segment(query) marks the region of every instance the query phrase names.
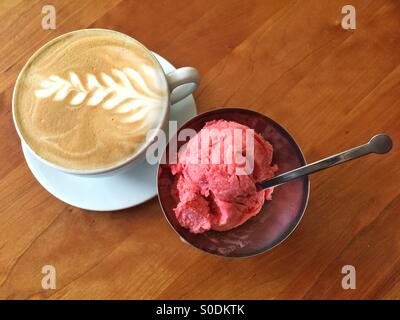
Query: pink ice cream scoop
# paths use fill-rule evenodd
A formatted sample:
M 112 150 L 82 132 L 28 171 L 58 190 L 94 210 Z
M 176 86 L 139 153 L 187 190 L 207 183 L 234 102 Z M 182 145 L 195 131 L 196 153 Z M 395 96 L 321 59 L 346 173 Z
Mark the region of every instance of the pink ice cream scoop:
M 178 163 L 171 165 L 171 171 L 176 178 L 173 192 L 179 201 L 177 206 L 174 210 L 179 223 L 193 233 L 201 233 L 209 230 L 224 231 L 232 229 L 242 224 L 259 213 L 266 199 L 271 201 L 272 188 L 258 191 L 256 183 L 273 177 L 278 168 L 272 164 L 273 146 L 261 136 L 248 127 L 232 121 L 219 120 L 209 122 L 193 137 L 189 141 L 180 152 L 178 158 Z M 246 135 L 251 131 L 253 139 L 248 140 Z M 251 170 L 238 170 L 249 167 L 249 162 Z M 254 147 L 250 147 L 249 143 Z

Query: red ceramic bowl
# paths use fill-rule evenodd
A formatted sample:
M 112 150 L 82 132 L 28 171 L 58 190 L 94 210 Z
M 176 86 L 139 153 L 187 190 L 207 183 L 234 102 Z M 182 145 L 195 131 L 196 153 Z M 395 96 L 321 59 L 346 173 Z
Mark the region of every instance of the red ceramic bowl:
M 309 177 L 300 178 L 275 188 L 272 197 L 272 201 L 266 201 L 260 213 L 237 228 L 225 232 L 210 231 L 200 234 L 194 234 L 179 225 L 173 209 L 177 206 L 177 201 L 172 195 L 174 177 L 171 173 L 168 164 L 159 164 L 158 173 L 158 197 L 166 218 L 172 227 L 182 238 L 195 247 L 208 253 L 229 257 L 243 257 L 252 256 L 267 251 L 284 241 L 298 225 L 305 211 L 309 195 Z M 277 174 L 282 173 L 306 164 L 302 151 L 290 134 L 276 122 L 264 115 L 247 109 L 231 108 L 222 108 L 198 115 L 187 122 L 176 132 L 186 128 L 190 128 L 198 131 L 202 129 L 206 122 L 221 119 L 232 121 L 248 126 L 260 134 L 273 145 L 274 150 L 272 163 L 280 166 Z M 186 142 L 178 142 L 178 151 L 181 146 Z M 169 147 L 168 145 L 163 153 L 168 154 Z

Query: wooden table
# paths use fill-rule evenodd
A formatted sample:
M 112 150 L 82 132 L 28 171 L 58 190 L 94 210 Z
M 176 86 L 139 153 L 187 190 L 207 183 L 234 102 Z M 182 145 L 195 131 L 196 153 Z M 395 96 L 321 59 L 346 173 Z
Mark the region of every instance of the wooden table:
M 54 1 L 57 13 L 56 30 L 43 30 L 41 26 L 43 1 L 3 0 L 0 5 L 0 135 L 0 297 L 12 299 L 129 298 L 219 298 L 223 299 L 316 298 L 400 298 L 400 149 L 400 1 L 351 0 L 356 10 L 356 30 L 345 30 L 341 27 L 342 7 L 350 1 L 265 1 L 208 0 L 196 1 L 173 0 L 141 1 Z M 246 107 L 263 113 L 278 121 L 292 133 L 302 147 L 309 162 L 365 142 L 375 133 L 386 132 L 394 139 L 394 149 L 386 156 L 373 155 L 311 176 L 311 193 L 308 208 L 302 222 L 288 240 L 270 252 L 248 259 L 230 260 L 207 255 L 181 242 L 164 219 L 157 198 L 122 212 L 98 213 L 78 209 L 59 201 L 39 185 L 25 163 L 11 117 L 11 97 L 16 76 L 30 55 L 50 39 L 69 31 L 88 27 L 103 27 L 117 30 L 131 35 L 178 66 L 191 65 L 199 69 L 204 80 L 195 95 L 199 112 L 226 106 Z M 57 274 L 57 289 L 42 290 L 43 265 L 55 265 Z M 343 265 L 353 265 L 356 270 L 356 290 L 344 290 L 341 285 Z

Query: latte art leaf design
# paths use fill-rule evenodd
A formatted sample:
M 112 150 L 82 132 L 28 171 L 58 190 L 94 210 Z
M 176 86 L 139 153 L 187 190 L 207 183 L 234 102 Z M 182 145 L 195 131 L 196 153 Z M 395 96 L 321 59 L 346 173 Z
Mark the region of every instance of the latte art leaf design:
M 52 97 L 53 101 L 63 101 L 70 97 L 69 104 L 75 106 L 84 103 L 89 106 L 101 106 L 105 109 L 109 110 L 114 109 L 116 113 L 128 114 L 122 122 L 135 122 L 146 116 L 148 110 L 142 108 L 147 107 L 155 107 L 160 105 L 160 101 L 163 97 L 149 87 L 141 74 L 132 68 L 127 67 L 122 70 L 116 69 L 112 69 L 112 76 L 102 72 L 100 75 L 100 79 L 93 74 L 89 73 L 86 76 L 86 82 L 83 82 L 76 72 L 69 72 L 69 79 L 65 79 L 56 75 L 52 75 L 47 79 L 41 82 L 40 89 L 35 90 L 35 96 L 40 99 Z M 137 111 L 133 115 L 131 111 Z

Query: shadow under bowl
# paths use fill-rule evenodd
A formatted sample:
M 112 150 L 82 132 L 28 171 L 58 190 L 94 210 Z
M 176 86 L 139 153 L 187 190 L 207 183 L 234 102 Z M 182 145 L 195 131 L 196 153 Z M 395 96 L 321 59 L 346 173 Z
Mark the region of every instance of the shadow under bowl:
M 158 173 L 158 195 L 161 206 L 166 218 L 175 231 L 187 242 L 197 248 L 211 254 L 228 257 L 246 257 L 256 255 L 271 249 L 279 244 L 287 238 L 300 222 L 306 208 L 309 195 L 309 177 L 300 178 L 275 188 L 270 201 L 266 201 L 260 213 L 237 228 L 225 232 L 210 231 L 200 234 L 191 233 L 180 225 L 175 216 L 174 209 L 177 205 L 177 199 L 172 194 L 175 179 L 170 170 L 168 162 L 169 143 L 164 152 L 164 163 L 159 164 Z M 288 171 L 306 164 L 302 151 L 290 134 L 276 122 L 264 115 L 248 109 L 232 108 L 222 108 L 200 114 L 190 120 L 183 125 L 172 139 L 176 139 L 181 129 L 190 128 L 198 132 L 203 128 L 206 122 L 214 120 L 222 120 L 233 121 L 247 126 L 253 129 L 271 143 L 273 147 L 273 164 L 277 164 L 279 168 L 278 174 Z M 186 141 L 177 141 L 178 150 Z

